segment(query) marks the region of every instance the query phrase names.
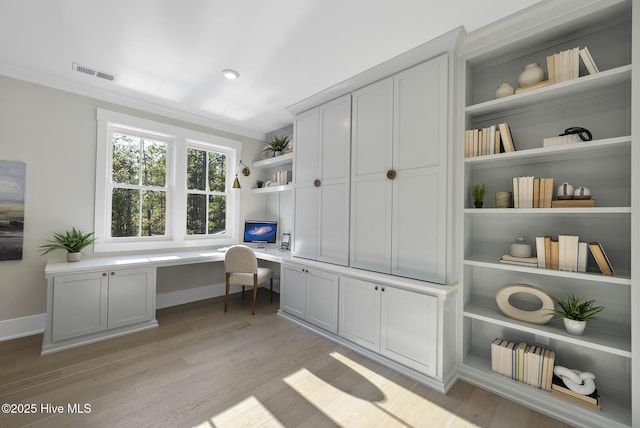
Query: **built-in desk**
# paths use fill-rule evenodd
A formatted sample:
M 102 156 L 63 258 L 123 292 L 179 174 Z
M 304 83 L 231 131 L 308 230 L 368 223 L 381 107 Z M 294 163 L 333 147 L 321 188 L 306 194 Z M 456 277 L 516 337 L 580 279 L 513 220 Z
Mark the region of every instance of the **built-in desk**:
M 45 269 L 47 284 L 47 318 L 43 341 L 42 354 L 49 353 L 156 327 L 156 288 L 157 268 L 200 263 L 223 262 L 226 248 L 211 249 L 86 258 L 78 262 L 54 261 L 48 262 Z M 290 252 L 283 252 L 276 248 L 254 249 L 259 260 L 277 263 L 290 258 Z

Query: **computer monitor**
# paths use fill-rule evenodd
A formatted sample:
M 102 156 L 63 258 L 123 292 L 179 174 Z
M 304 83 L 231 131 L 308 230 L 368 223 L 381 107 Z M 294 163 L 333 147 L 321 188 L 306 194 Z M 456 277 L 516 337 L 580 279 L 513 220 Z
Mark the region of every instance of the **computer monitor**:
M 277 241 L 277 221 L 266 221 L 246 220 L 244 225 L 243 242 L 248 243 L 256 243 L 259 247 L 265 244 L 275 244 Z

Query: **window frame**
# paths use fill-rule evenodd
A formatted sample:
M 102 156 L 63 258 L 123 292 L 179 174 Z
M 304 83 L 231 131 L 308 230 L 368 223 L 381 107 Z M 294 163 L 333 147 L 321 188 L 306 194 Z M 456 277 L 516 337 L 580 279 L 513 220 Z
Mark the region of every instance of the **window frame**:
M 97 142 L 96 165 L 95 216 L 94 224 L 96 241 L 94 245 L 94 253 L 151 250 L 164 250 L 194 247 L 230 245 L 237 240 L 240 196 L 232 188 L 236 163 L 241 157 L 242 143 L 235 140 L 107 110 L 97 108 Z M 149 138 L 167 142 L 167 166 L 166 189 L 167 193 L 166 232 L 165 236 L 111 237 L 112 142 L 110 137 L 114 129 L 118 132 L 129 132 Z M 187 150 L 190 147 L 223 153 L 227 156 L 225 195 L 227 199 L 225 233 L 221 235 L 187 235 L 186 213 L 187 201 Z

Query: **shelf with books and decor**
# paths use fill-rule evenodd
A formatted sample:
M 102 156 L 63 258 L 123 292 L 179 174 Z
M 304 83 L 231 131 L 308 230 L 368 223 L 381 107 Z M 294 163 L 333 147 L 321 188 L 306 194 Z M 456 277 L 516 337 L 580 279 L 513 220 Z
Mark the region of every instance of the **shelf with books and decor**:
M 259 194 L 270 193 L 288 191 L 292 189 L 291 179 L 292 175 L 293 151 L 282 155 L 266 158 L 261 160 L 252 162 L 252 168 L 258 170 L 264 170 L 271 173 L 270 179 L 261 183 L 261 187 L 252 188 L 252 193 Z
M 632 161 L 635 157 L 632 129 L 631 1 L 563 2 L 550 2 L 531 7 L 516 19 L 470 33 L 461 50 L 462 71 L 460 77 L 462 111 L 460 121 L 458 156 L 461 171 L 459 223 L 462 230 L 460 350 L 460 378 L 550 414 L 575 426 L 633 426 L 632 386 L 635 382 L 631 369 L 633 359 L 632 306 L 635 279 L 631 270 L 640 260 L 631 250 L 635 213 L 630 200 L 637 192 L 632 179 Z M 549 391 L 536 391 L 527 385 L 492 371 L 491 342 L 498 337 L 516 344 L 523 342 L 554 351 L 556 364 L 595 374 L 600 402 L 590 407 Z M 552 297 L 573 294 L 591 299 L 604 308 L 599 320 L 590 321 L 583 336 L 568 334 L 558 320 L 542 325 L 510 318 L 502 312 L 497 301 L 498 291 L 511 284 L 532 285 Z M 514 294 L 510 303 L 525 311 L 538 310 L 541 302 L 535 298 Z M 479 182 L 488 189 L 483 208 L 474 208 L 470 189 Z M 531 254 L 517 255 L 508 251 L 515 236 L 531 244 Z M 520 82 L 518 76 L 529 72 L 537 62 L 543 70 L 538 82 Z M 505 96 L 495 91 L 504 81 L 518 87 L 515 94 Z M 511 192 L 510 206 L 496 195 Z

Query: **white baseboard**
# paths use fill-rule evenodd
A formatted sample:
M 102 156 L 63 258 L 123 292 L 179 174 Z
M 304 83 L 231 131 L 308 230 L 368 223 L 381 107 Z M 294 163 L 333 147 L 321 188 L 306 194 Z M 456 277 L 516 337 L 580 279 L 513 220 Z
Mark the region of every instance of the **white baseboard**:
M 224 296 L 225 290 L 225 284 L 223 283 L 209 285 L 164 293 L 156 295 L 156 308 L 160 309 L 212 298 L 222 296 Z M 279 281 L 274 278 L 274 291 L 279 293 Z M 233 286 L 230 292 L 233 293 L 241 291 L 239 286 Z M 259 285 L 261 287 L 268 287 L 268 283 Z
M 22 337 L 43 333 L 46 325 L 46 313 L 40 314 L 0 321 L 0 341 L 5 341 Z

